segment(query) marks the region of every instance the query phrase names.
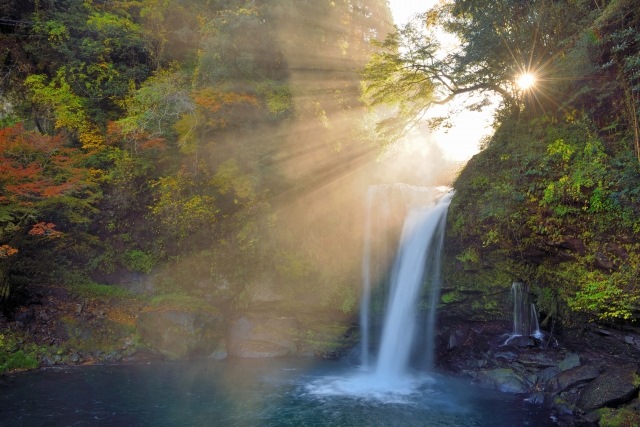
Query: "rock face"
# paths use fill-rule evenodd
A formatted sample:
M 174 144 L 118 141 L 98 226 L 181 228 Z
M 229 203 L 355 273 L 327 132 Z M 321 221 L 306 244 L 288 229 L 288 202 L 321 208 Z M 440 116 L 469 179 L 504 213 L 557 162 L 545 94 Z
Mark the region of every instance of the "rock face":
M 548 390 L 557 393 L 562 392 L 570 388 L 594 379 L 598 376 L 599 372 L 596 367 L 589 365 L 582 365 L 584 366 L 579 366 L 568 369 L 560 373 L 548 381 Z
M 637 381 L 638 365 L 634 364 L 630 364 L 609 369 L 590 383 L 585 386 L 580 395 L 577 405 L 579 408 L 586 412 L 602 407 L 627 403 L 638 394 L 638 386 Z
M 299 332 L 298 324 L 295 318 L 284 318 L 250 315 L 245 315 L 231 321 L 228 330 L 228 351 L 231 356 L 255 358 L 262 357 L 277 357 L 295 354 L 297 350 L 295 339 Z
M 212 357 L 217 359 L 226 357 L 224 338 L 225 331 L 223 318 L 219 316 L 173 310 L 154 310 L 142 312 L 138 317 L 137 326 L 140 336 L 143 342 L 170 360 L 175 360 L 196 357 Z
M 475 381 L 480 385 L 507 393 L 526 393 L 530 390 L 524 379 L 521 377 L 511 369 L 507 368 L 496 368 L 498 369 L 482 370 L 477 372 L 474 377 Z

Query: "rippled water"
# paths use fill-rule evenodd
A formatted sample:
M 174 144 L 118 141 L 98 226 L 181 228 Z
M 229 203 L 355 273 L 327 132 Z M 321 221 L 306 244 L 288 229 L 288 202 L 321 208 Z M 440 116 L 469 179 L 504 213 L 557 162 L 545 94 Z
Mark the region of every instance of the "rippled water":
M 433 376 L 412 377 L 393 385 L 380 385 L 375 378 L 342 363 L 301 359 L 274 359 L 268 360 L 231 360 L 201 363 L 157 363 L 145 365 L 94 366 L 48 369 L 0 378 L 0 425 L 7 426 L 432 426 L 440 427 L 525 426 L 552 426 L 547 412 L 540 407 L 523 403 L 521 397 L 473 388 L 467 380 Z

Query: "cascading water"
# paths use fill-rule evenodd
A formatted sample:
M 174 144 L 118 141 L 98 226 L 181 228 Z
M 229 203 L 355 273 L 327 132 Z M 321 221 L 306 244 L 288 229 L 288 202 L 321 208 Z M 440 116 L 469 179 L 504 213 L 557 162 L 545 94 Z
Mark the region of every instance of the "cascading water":
M 526 289 L 523 283 L 519 282 L 512 282 L 511 293 L 513 301 L 513 327 L 512 336 L 523 336 L 527 327 L 526 318 L 527 310 L 525 310 L 526 304 Z
M 542 339 L 544 335 L 540 329 L 536 310 L 534 304 L 528 302 L 528 288 L 524 283 L 518 282 L 513 282 L 511 289 L 511 297 L 513 301 L 513 328 L 511 333 L 503 345 L 509 344 L 514 338 L 521 337 L 527 337 L 532 336 L 538 339 Z
M 440 262 L 447 211 L 453 195 L 447 187 L 425 188 L 399 184 L 370 187 L 367 199 L 363 263 L 363 292 L 361 303 L 362 365 L 358 372 L 338 377 L 330 377 L 308 384 L 308 390 L 315 395 L 326 396 L 345 395 L 372 398 L 388 402 L 406 402 L 417 394 L 425 393 L 433 382 L 433 376 L 424 374 L 433 368 L 436 309 L 440 296 Z M 411 374 L 410 368 L 417 368 Z
M 371 368 L 371 355 L 376 356 L 384 317 L 384 308 L 387 304 L 388 288 L 390 270 L 389 266 L 395 257 L 401 228 L 408 211 L 413 207 L 428 206 L 434 206 L 436 199 L 444 194 L 444 189 L 416 187 L 405 184 L 373 185 L 367 191 L 362 267 L 363 289 L 360 307 L 361 349 L 362 366 L 365 371 Z M 372 348 L 372 342 L 376 348 Z
M 535 304 L 531 303 L 531 323 L 530 321 L 531 329 L 531 335 L 536 338 L 541 340 L 544 336 L 544 335 L 540 329 L 537 312 L 535 306 Z
M 365 225 L 365 247 L 363 257 L 363 293 L 361 303 L 362 365 L 366 370 L 370 368 L 370 347 L 372 331 L 371 297 L 374 277 L 384 277 L 380 264 L 387 256 L 385 247 L 387 238 L 375 239 L 373 234 L 380 233 L 387 236 L 394 225 L 390 215 L 397 214 L 398 207 L 390 208 L 390 201 L 399 198 L 402 203 L 400 207 L 406 213 L 397 254 L 388 283 L 381 285 L 387 288 L 383 327 L 378 338 L 379 344 L 374 374 L 378 381 L 388 384 L 401 379 L 407 370 L 411 356 L 417 343 L 423 343 L 425 347 L 418 350 L 422 354 L 423 368 L 430 370 L 433 366 L 433 348 L 435 317 L 440 291 L 440 259 L 446 214 L 452 195 L 448 194 L 443 197 L 444 189 L 420 188 L 403 185 L 379 186 L 370 188 L 367 199 L 367 215 Z M 427 304 L 425 316 L 418 316 L 418 305 L 422 300 Z M 425 281 L 430 285 L 426 295 L 421 295 Z M 418 325 L 418 317 L 425 321 Z M 373 243 L 376 239 L 375 256 Z
M 433 208 L 421 208 L 410 211 L 404 225 L 399 252 L 396 261 L 390 287 L 390 295 L 384 325 L 376 369 L 376 376 L 393 380 L 403 375 L 407 368 L 416 333 L 418 297 L 425 277 L 431 280 L 431 288 L 427 318 L 433 323 L 440 287 L 439 272 L 439 259 L 426 265 L 430 249 L 439 254 L 441 250 L 443 229 L 447 210 L 451 197 L 446 197 Z M 428 342 L 424 352 L 433 352 L 433 342 Z M 433 357 L 427 357 L 431 364 Z M 425 325 L 433 328 L 433 324 Z
M 422 425 L 443 426 L 545 425 L 544 422 L 524 422 L 522 413 L 518 413 L 518 421 L 500 421 L 501 411 L 486 399 L 488 391 L 474 388 L 469 382 L 447 377 L 433 371 L 436 310 L 440 297 L 440 261 L 444 238 L 445 221 L 452 194 L 445 189 L 419 188 L 403 185 L 372 186 L 368 193 L 362 270 L 363 292 L 361 303 L 362 363 L 360 369 L 354 370 L 353 364 L 343 365 L 343 370 L 337 373 L 306 381 L 300 397 L 311 397 L 322 404 L 338 402 L 344 410 L 335 412 L 341 417 L 336 425 Z M 486 419 L 478 420 L 474 399 L 488 415 Z M 406 414 L 417 414 L 410 422 L 406 422 Z M 391 416 L 379 417 L 375 411 L 381 408 L 381 413 Z M 366 414 L 375 414 L 368 418 L 361 416 L 359 410 Z M 346 414 L 355 416 L 347 421 Z M 397 247 L 396 255 L 391 252 Z

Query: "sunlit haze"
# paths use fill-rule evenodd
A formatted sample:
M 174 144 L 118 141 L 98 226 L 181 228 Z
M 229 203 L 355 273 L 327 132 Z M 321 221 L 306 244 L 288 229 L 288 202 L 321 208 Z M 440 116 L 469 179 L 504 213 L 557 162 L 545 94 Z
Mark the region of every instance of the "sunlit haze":
M 420 138 L 415 135 L 411 139 L 416 143 L 427 144 L 436 143 L 446 160 L 455 161 L 466 161 L 479 151 L 479 144 L 481 140 L 491 133 L 491 111 L 475 112 L 463 110 L 452 117 L 451 121 L 453 126 L 448 129 L 439 129 L 430 133 L 426 128 L 420 131 L 424 136 Z M 410 20 L 415 14 L 423 12 L 437 4 L 440 0 L 390 0 L 389 3 L 396 25 L 401 26 Z M 448 107 L 444 106 L 432 107 L 432 117 L 448 115 Z

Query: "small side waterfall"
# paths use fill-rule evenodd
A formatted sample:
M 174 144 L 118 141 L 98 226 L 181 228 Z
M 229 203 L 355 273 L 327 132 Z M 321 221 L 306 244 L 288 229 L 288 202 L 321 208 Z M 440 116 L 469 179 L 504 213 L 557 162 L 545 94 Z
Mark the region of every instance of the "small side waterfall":
M 517 337 L 527 337 L 532 336 L 538 339 L 542 339 L 544 335 L 540 330 L 537 312 L 534 303 L 529 303 L 528 292 L 528 288 L 524 283 L 518 282 L 513 282 L 511 289 L 511 296 L 513 303 L 513 326 L 512 332 L 503 345 L 509 344 L 511 340 Z
M 540 329 L 537 311 L 536 310 L 535 304 L 531 303 L 531 319 L 530 324 L 531 336 L 532 336 L 538 339 L 543 339 L 544 335 Z
M 379 382 L 390 383 L 399 379 L 406 373 L 413 353 L 420 353 L 423 369 L 432 369 L 433 363 L 436 310 L 440 295 L 440 264 L 447 210 L 452 197 L 452 193 L 446 194 L 444 188 L 432 189 L 397 185 L 372 187 L 368 192 L 363 261 L 363 291 L 361 303 L 362 363 L 364 369 L 371 368 L 370 355 L 373 334 L 379 343 L 374 373 Z M 389 280 L 384 280 L 385 261 L 387 257 L 389 234 L 393 235 L 393 215 L 397 215 L 397 209 L 390 208 L 390 200 L 399 198 L 402 202 L 401 206 L 405 212 L 399 245 Z M 386 297 L 386 304 L 377 303 L 380 308 L 385 307 L 380 334 L 372 325 L 378 317 L 372 311 L 373 280 L 385 282 L 378 285 L 386 291 L 376 294 Z M 426 307 L 424 314 L 419 315 L 417 306 L 421 303 Z M 417 342 L 423 344 L 423 348 L 416 349 Z M 429 285 L 425 294 L 425 282 Z

